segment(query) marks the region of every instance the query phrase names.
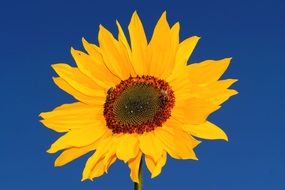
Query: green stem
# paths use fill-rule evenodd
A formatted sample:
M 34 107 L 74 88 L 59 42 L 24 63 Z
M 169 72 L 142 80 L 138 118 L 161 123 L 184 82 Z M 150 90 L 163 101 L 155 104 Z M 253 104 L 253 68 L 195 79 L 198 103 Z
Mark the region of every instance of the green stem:
M 134 182 L 134 190 L 142 190 L 142 160 L 140 161 L 139 170 L 139 183 Z

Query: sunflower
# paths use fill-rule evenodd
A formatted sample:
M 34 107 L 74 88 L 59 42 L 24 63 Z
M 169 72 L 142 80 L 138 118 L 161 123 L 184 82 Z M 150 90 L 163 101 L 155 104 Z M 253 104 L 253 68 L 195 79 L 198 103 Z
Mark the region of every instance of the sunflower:
M 155 26 L 151 40 L 147 41 L 143 26 L 138 14 L 134 11 L 128 28 L 130 43 L 125 35 L 121 26 L 117 20 L 118 38 L 114 37 L 107 29 L 100 25 L 98 37 L 99 45 L 91 44 L 82 38 L 83 45 L 86 52 L 79 51 L 71 48 L 71 53 L 76 63 L 76 68 L 64 63 L 53 64 L 52 67 L 59 76 L 53 78 L 56 85 L 74 97 L 76 102 L 62 105 L 49 112 L 40 113 L 41 121 L 46 127 L 63 134 L 59 139 L 54 142 L 48 150 L 48 154 L 62 151 L 55 162 L 55 167 L 62 166 L 87 153 L 93 152 L 86 164 L 82 176 L 82 180 L 91 179 L 98 177 L 108 172 L 109 167 L 118 159 L 124 161 L 130 167 L 130 176 L 133 181 L 139 183 L 139 171 L 143 158 L 152 178 L 158 176 L 166 162 L 168 155 L 176 159 L 187 159 L 198 160 L 193 149 L 201 142 L 197 139 L 219 139 L 228 140 L 227 135 L 218 126 L 206 120 L 208 116 L 220 108 L 221 104 L 238 92 L 228 88 L 237 80 L 233 79 L 219 80 L 229 65 L 231 58 L 227 58 L 219 60 L 207 60 L 200 63 L 186 64 L 199 39 L 197 36 L 190 37 L 180 42 L 179 35 L 180 26 L 178 21 L 173 26 L 169 26 L 166 16 L 166 12 L 163 13 Z

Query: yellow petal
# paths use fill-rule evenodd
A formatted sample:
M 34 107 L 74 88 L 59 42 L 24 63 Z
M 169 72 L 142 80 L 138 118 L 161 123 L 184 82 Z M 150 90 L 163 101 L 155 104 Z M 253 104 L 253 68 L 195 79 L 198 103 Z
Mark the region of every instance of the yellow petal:
M 89 145 L 93 143 L 103 136 L 107 131 L 106 127 L 97 126 L 99 127 L 93 126 L 95 127 L 90 127 L 72 130 L 68 132 L 62 136 L 56 141 L 53 143 L 48 151 L 48 153 L 55 153 L 60 150 L 73 147 L 81 147 Z
M 239 93 L 236 90 L 228 89 L 226 90 L 220 94 L 215 96 L 209 99 L 215 103 L 220 105 L 221 104 L 229 99 L 230 97 L 235 95 Z
M 201 98 L 208 99 L 217 95 L 223 94 L 224 91 L 228 89 L 231 85 L 237 81 L 236 79 L 228 79 L 224 80 L 221 80 L 213 82 L 206 84 L 200 84 L 190 83 L 188 90 L 190 93 L 191 91 L 191 97 L 197 97 Z
M 179 30 L 179 25 L 175 25 L 171 32 L 171 30 L 167 21 L 166 14 L 166 12 L 164 12 L 157 23 L 153 33 L 153 35 L 149 45 L 150 54 L 151 60 L 150 58 L 149 74 L 156 77 L 164 79 L 170 75 L 173 67 L 175 63 L 175 57 L 177 46 L 179 44 L 174 44 L 174 41 L 177 41 L 177 38 Z M 175 37 L 172 35 L 176 35 Z M 176 40 L 172 40 L 175 39 L 176 37 Z
M 111 72 L 117 76 L 122 80 L 124 80 L 128 78 L 131 74 L 130 68 L 131 70 L 130 62 L 128 56 L 126 56 L 126 52 L 122 52 L 125 50 L 121 48 L 120 47 L 118 41 L 116 40 L 110 32 L 101 25 L 100 26 L 98 37 L 99 42 L 100 46 L 100 52 L 103 56 L 104 62 L 106 66 Z
M 83 38 L 82 41 L 83 45 L 85 49 L 88 53 L 90 55 L 90 59 L 92 59 L 96 64 L 96 69 L 93 71 L 95 72 L 94 75 L 101 79 L 98 80 L 103 80 L 112 81 L 116 84 L 118 84 L 121 80 L 117 75 L 110 70 L 104 61 L 103 56 L 101 52 L 101 49 L 97 46 L 88 42 Z M 102 73 L 104 73 L 107 75 L 103 76 L 102 77 Z
M 115 153 L 111 153 L 111 154 L 109 153 L 108 152 L 104 158 L 104 162 L 103 160 L 104 164 L 105 168 L 104 166 L 105 173 L 108 173 L 108 170 L 111 165 L 115 162 L 117 158 Z
M 175 101 L 179 101 L 189 99 L 190 96 L 191 98 L 192 91 L 189 90 L 191 83 L 188 79 L 187 75 L 182 73 L 179 76 L 172 80 L 168 81 L 167 81 L 171 87 L 175 94 Z
M 45 119 L 60 119 L 64 120 L 71 119 L 75 120 L 80 119 L 82 119 L 78 117 L 84 117 L 84 116 L 90 119 L 92 119 L 88 117 L 91 115 L 95 118 L 94 116 L 98 114 L 98 113 L 102 111 L 102 108 L 98 106 L 90 105 L 79 102 L 75 102 L 75 103 L 64 104 L 55 108 L 55 109 L 49 112 L 42 112 L 39 116 Z M 95 121 L 90 121 L 93 122 Z
M 151 178 L 153 178 L 159 175 L 160 174 L 163 167 L 166 163 L 167 156 L 165 152 L 164 154 L 161 155 L 160 159 L 156 162 L 151 158 L 147 156 L 145 156 L 145 160 L 147 167 L 151 174 Z
M 218 60 L 207 60 L 200 63 L 192 64 L 188 66 L 187 65 L 188 77 L 189 75 L 188 80 L 192 81 L 194 83 L 209 83 L 218 80 L 226 70 L 230 64 L 231 58 L 224 58 L 226 59 Z
M 114 76 L 105 66 L 100 63 L 99 63 L 90 56 L 80 51 L 76 50 L 72 48 L 71 53 L 80 71 L 91 79 L 97 84 L 102 87 L 106 89 L 107 88 L 108 90 L 111 86 L 115 86 L 119 81 L 119 79 Z
M 227 100 L 232 96 L 237 94 L 238 93 L 236 90 L 228 89 L 231 85 L 237 81 L 236 79 L 228 79 L 224 80 L 220 80 L 211 84 L 207 85 L 207 91 L 202 94 L 203 93 L 200 93 L 200 97 L 206 98 L 210 101 L 218 105 L 220 105 Z
M 180 26 L 179 21 L 172 26 L 170 31 L 171 39 L 171 45 L 170 54 L 172 54 L 172 55 L 168 57 L 170 57 L 169 61 L 167 65 L 165 65 L 165 68 L 163 73 L 161 77 L 161 78 L 166 80 L 172 73 L 175 66 L 175 62 L 177 50 L 178 50 L 179 42 L 179 38 Z
M 225 80 L 221 80 L 217 81 L 207 84 L 195 84 L 191 83 L 187 85 L 188 87 L 189 88 L 184 88 L 184 90 L 181 89 L 177 91 L 175 91 L 176 93 L 177 99 L 175 100 L 180 101 L 181 99 L 181 95 L 187 95 L 188 99 L 195 98 L 197 98 L 205 100 L 209 102 L 214 105 L 220 105 L 232 96 L 238 93 L 237 92 L 237 91 L 230 89 L 226 89 L 229 88 L 234 82 L 238 81 L 234 79 L 227 79 Z
M 94 167 L 99 163 L 97 162 L 102 162 L 103 166 L 104 164 L 104 157 L 108 152 L 110 148 L 114 145 L 113 143 L 116 138 L 110 135 L 108 135 L 100 140 L 97 145 L 96 150 L 96 151 L 87 161 L 85 165 L 85 167 L 82 174 L 82 181 L 86 180 L 87 179 L 92 179 L 91 174 L 93 170 L 94 172 Z M 100 173 L 104 172 L 105 171 L 105 167 L 101 166 L 104 168 L 100 168 Z M 93 175 L 94 177 L 94 173 L 93 171 Z
M 78 103 L 66 104 L 62 105 L 49 112 L 43 112 L 39 115 L 44 119 L 40 121 L 49 128 L 58 132 L 67 132 L 74 129 L 78 130 L 81 128 L 93 128 L 93 127 L 97 128 L 98 124 L 104 126 L 104 119 L 102 115 L 101 117 L 102 108 L 97 106 L 93 106 L 87 105 L 83 103 L 77 102 Z
M 120 24 L 117 20 L 116 23 L 118 30 L 118 39 L 125 47 L 128 53 L 132 52 L 131 51 L 128 41 Z
M 93 178 L 102 176 L 105 172 L 105 166 L 103 160 L 104 159 L 102 159 L 98 161 L 94 166 L 91 172 L 90 173 L 90 179 L 94 179 Z
M 124 161 L 125 163 L 129 161 L 129 160 L 133 158 L 137 155 L 139 150 L 138 137 L 133 134 L 125 134 L 119 139 L 118 140 L 118 144 L 116 150 L 116 154 L 119 159 Z
M 187 62 L 196 46 L 200 38 L 201 37 L 195 36 L 191 36 L 193 37 L 190 37 L 181 42 L 178 49 L 176 59 L 176 63 L 177 65 L 181 65 L 186 66 L 187 64 Z
M 128 27 L 130 37 L 132 54 L 131 59 L 136 74 L 140 75 L 147 74 L 146 71 L 147 67 L 147 63 L 145 60 L 145 56 L 147 44 L 147 41 L 143 26 L 139 17 L 136 11 L 135 11 L 132 16 L 130 23 Z
M 198 98 L 194 97 L 190 98 L 184 97 L 182 100 L 180 96 L 180 98 L 176 100 L 174 108 L 173 108 L 171 113 L 172 117 L 181 122 L 182 123 L 187 122 L 193 124 L 200 124 L 205 122 L 209 115 L 219 109 L 221 106 L 217 104 L 215 104 L 211 101 L 206 99 Z
M 118 44 L 121 55 L 125 61 L 122 63 L 120 64 L 125 64 L 125 69 L 128 69 L 131 76 L 137 76 L 135 69 L 132 63 L 131 62 L 132 53 L 128 42 L 126 37 L 120 24 L 117 20 L 116 22 L 118 29 L 118 40 L 119 40 Z
M 214 139 L 222 139 L 228 141 L 228 138 L 224 131 L 217 126 L 210 122 L 205 122 L 205 123 L 197 125 L 195 125 L 187 124 L 183 125 L 183 129 L 188 132 L 192 135 L 198 137 L 198 138 L 209 139 L 213 140 Z
M 210 102 L 203 99 L 196 98 L 192 98 L 185 101 L 185 105 L 187 105 L 188 106 L 184 106 L 185 120 L 190 123 L 193 124 L 197 124 L 204 123 L 209 115 L 220 108 L 220 106 L 215 105 Z
M 171 27 L 170 35 L 171 33 L 172 45 L 176 47 L 177 44 L 178 46 L 179 42 L 180 24 L 181 23 L 177 22 Z
M 199 143 L 200 142 L 192 138 L 187 134 L 181 130 L 164 126 L 155 130 L 155 134 L 160 141 L 164 148 L 173 158 L 180 159 L 190 159 L 197 160 L 197 158 L 193 150 Z
M 104 105 L 105 102 L 105 98 L 103 97 L 96 97 L 96 98 L 89 96 L 83 94 L 74 88 L 64 80 L 62 78 L 58 77 L 53 77 L 53 80 L 58 87 L 71 95 L 76 99 L 87 104 L 96 105 Z
M 76 102 L 74 103 L 70 103 L 59 106 L 53 110 L 49 112 L 42 112 L 39 116 L 45 119 L 48 119 L 56 117 L 64 117 L 68 115 L 83 114 L 85 114 L 91 112 L 96 114 L 99 110 L 97 106 L 86 105 L 86 104 L 80 102 Z
M 89 43 L 85 38 L 82 38 L 82 43 L 84 47 L 84 48 L 87 52 L 96 62 L 97 63 L 103 65 L 101 64 L 105 64 L 103 62 L 103 58 L 100 52 L 100 48 L 94 44 Z
M 210 85 L 210 87 L 217 89 L 226 89 L 228 88 L 236 82 L 239 80 L 236 79 L 227 79 L 223 80 L 220 80 Z
M 88 96 L 99 97 L 105 97 L 106 95 L 103 89 L 95 83 L 89 78 L 78 70 L 77 68 L 73 68 L 70 66 L 66 64 L 53 64 L 52 66 L 58 75 L 74 88 L 80 92 Z
M 103 160 L 105 167 L 105 171 L 107 174 L 108 170 L 108 169 L 110 166 L 111 165 L 115 162 L 117 158 L 116 153 L 116 146 L 118 139 L 117 137 L 111 140 L 113 144 L 108 150 L 105 156 L 104 155 L 104 160 Z
M 93 144 L 83 147 L 78 147 L 80 148 L 75 147 L 68 149 L 64 150 L 57 158 L 55 161 L 55 167 L 59 167 L 64 165 L 68 163 L 93 150 L 95 150 L 95 144 Z
M 200 38 L 196 36 L 194 36 L 189 38 L 188 38 L 180 43 L 177 51 L 175 61 L 175 65 L 173 69 L 173 73 L 169 78 L 168 80 L 172 80 L 178 77 L 178 78 L 185 72 L 187 64 L 187 62 L 197 44 Z
M 172 118 L 182 123 L 186 122 L 184 121 L 185 119 L 185 112 L 184 110 L 186 106 L 185 107 L 185 103 L 183 100 L 183 102 L 181 101 L 177 102 L 176 100 L 175 105 L 172 110 L 171 113 L 171 118 Z
M 139 168 L 141 160 L 142 153 L 140 152 L 138 152 L 137 156 L 134 158 L 128 161 L 128 166 L 130 169 L 130 178 L 131 178 L 133 182 L 139 183 Z
M 166 151 L 164 151 L 162 146 L 161 145 L 158 141 L 158 140 L 154 135 L 153 131 L 149 132 L 139 135 L 140 148 L 142 152 L 146 155 L 147 155 L 152 158 L 155 162 L 162 157 L 160 156 Z

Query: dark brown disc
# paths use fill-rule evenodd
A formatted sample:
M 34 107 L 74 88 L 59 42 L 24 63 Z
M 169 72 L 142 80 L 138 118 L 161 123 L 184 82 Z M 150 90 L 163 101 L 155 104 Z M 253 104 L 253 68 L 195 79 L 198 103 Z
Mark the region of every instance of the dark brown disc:
M 115 133 L 136 133 L 141 134 L 153 130 L 157 127 L 161 127 L 164 122 L 171 116 L 171 111 L 174 106 L 175 102 L 174 92 L 166 81 L 154 78 L 156 77 L 147 76 L 135 77 L 130 77 L 126 80 L 122 81 L 114 88 L 110 88 L 108 91 L 105 104 L 104 105 L 104 116 L 106 121 L 107 127 L 111 129 Z

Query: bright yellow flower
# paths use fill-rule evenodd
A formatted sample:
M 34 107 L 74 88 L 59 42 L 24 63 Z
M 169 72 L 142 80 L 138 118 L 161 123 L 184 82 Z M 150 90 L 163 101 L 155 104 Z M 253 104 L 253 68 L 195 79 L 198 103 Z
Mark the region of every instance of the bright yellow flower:
M 84 169 L 82 180 L 97 178 L 107 172 L 109 167 L 118 159 L 127 163 L 130 169 L 130 176 L 133 181 L 138 182 L 138 172 L 140 163 L 143 155 L 147 166 L 153 177 L 158 176 L 166 162 L 167 154 L 176 159 L 189 159 L 198 160 L 193 149 L 201 142 L 194 137 L 206 139 L 221 139 L 228 140 L 227 135 L 218 127 L 207 120 L 208 115 L 220 108 L 221 104 L 237 93 L 234 89 L 228 89 L 236 80 L 232 79 L 218 80 L 227 68 L 231 59 L 227 58 L 220 60 L 207 60 L 200 63 L 187 65 L 188 60 L 200 37 L 194 36 L 180 42 L 179 37 L 180 26 L 178 22 L 170 27 L 167 21 L 165 11 L 161 16 L 154 30 L 153 35 L 149 44 L 139 17 L 135 11 L 128 27 L 130 38 L 130 45 L 118 21 L 118 38 L 114 38 L 112 34 L 102 26 L 100 26 L 98 38 L 99 46 L 89 43 L 83 38 L 83 43 L 86 53 L 71 48 L 71 53 L 78 67 L 72 67 L 64 63 L 60 63 L 52 65 L 58 76 L 53 78 L 55 83 L 63 90 L 72 95 L 78 102 L 62 105 L 50 112 L 41 113 L 42 123 L 51 129 L 65 134 L 52 144 L 48 152 L 51 153 L 62 152 L 55 162 L 55 166 L 62 166 L 91 151 L 95 153 L 88 160 Z

